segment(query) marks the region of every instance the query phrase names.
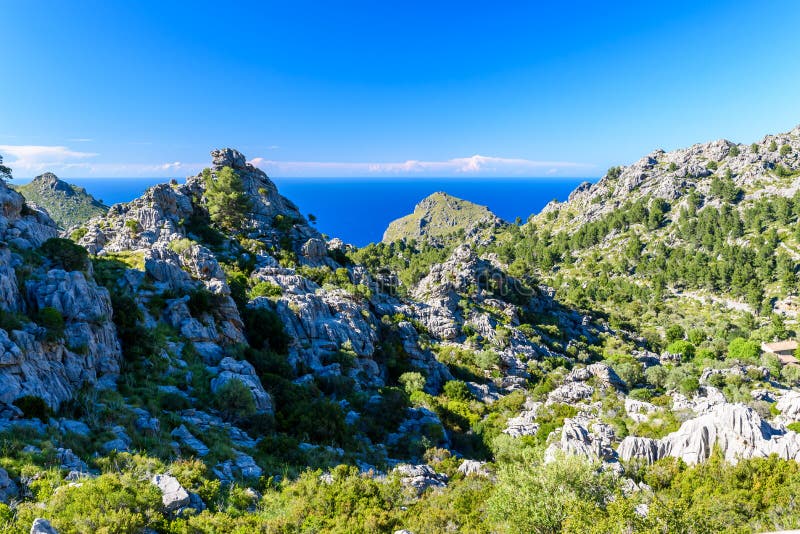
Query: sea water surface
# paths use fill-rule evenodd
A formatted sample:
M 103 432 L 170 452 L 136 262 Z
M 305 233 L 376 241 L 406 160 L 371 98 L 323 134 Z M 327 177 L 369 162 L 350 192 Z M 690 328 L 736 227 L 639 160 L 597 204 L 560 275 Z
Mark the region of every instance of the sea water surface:
M 316 225 L 320 232 L 358 246 L 381 240 L 384 231 L 390 222 L 412 212 L 417 202 L 438 190 L 487 207 L 503 219 L 512 222 L 518 217 L 524 221 L 531 215 L 537 213 L 551 200 L 566 200 L 570 192 L 583 181 L 594 181 L 594 178 L 382 178 L 272 178 L 281 194 L 293 201 L 304 215 L 313 214 L 317 219 Z M 64 181 L 83 187 L 91 194 L 108 205 L 132 200 L 140 196 L 150 186 L 169 181 L 169 178 L 69 178 Z M 16 184 L 27 180 L 15 180 Z

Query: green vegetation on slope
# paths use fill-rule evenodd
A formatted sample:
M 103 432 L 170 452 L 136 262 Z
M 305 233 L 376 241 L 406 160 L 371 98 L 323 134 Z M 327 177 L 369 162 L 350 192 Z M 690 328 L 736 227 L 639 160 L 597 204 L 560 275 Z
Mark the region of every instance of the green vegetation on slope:
M 384 234 L 382 242 L 387 243 L 403 240 L 434 238 L 449 235 L 459 230 L 465 230 L 481 222 L 492 222 L 498 219 L 487 207 L 454 197 L 443 192 L 436 192 L 422 200 L 415 208 L 413 213 L 391 222 Z
M 13 187 L 24 196 L 26 200 L 46 210 L 53 219 L 60 227 L 65 229 L 82 224 L 92 218 L 106 213 L 108 208 L 90 194 L 83 188 L 69 184 L 59 179 L 53 173 L 46 173 L 34 178 L 30 183 Z

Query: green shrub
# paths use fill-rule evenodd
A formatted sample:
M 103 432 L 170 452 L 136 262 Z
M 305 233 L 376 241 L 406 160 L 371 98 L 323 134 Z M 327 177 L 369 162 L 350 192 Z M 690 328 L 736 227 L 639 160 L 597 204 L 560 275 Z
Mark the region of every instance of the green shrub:
M 660 389 L 664 387 L 666 383 L 668 372 L 666 368 L 660 365 L 656 365 L 647 368 L 644 373 L 647 382 L 654 387 Z
M 84 227 L 82 227 L 75 229 L 70 235 L 70 239 L 75 242 L 79 241 L 88 233 L 88 229 Z
M 160 491 L 145 477 L 136 477 L 129 473 L 123 474 L 105 474 L 95 479 L 87 478 L 82 480 L 80 484 L 71 487 L 67 486 L 54 493 L 44 504 L 44 508 L 32 507 L 23 507 L 19 512 L 18 521 L 28 527 L 35 517 L 48 517 L 56 530 L 63 534 L 73 534 L 95 532 L 133 533 L 146 531 L 149 527 L 163 532 L 162 499 Z
M 192 316 L 199 317 L 206 313 L 212 313 L 218 302 L 217 296 L 205 288 L 198 288 L 190 292 L 187 305 Z
M 779 152 L 781 156 L 786 156 L 792 153 L 792 148 L 789 144 L 786 144 L 782 145 Z
M 449 399 L 459 401 L 468 401 L 473 400 L 474 397 L 468 388 L 465 382 L 458 380 L 453 380 L 446 382 L 443 388 L 444 393 Z
M 214 397 L 214 405 L 222 414 L 226 420 L 235 421 L 241 420 L 256 414 L 256 407 L 255 400 L 251 391 L 243 382 L 237 379 L 231 379 L 218 388 Z
M 772 140 L 768 148 L 769 151 L 772 152 L 778 150 L 778 146 L 775 140 Z
M 732 157 L 738 156 L 740 153 L 738 146 L 734 145 L 730 147 L 728 155 Z
M 276 313 L 266 308 L 260 307 L 245 307 L 241 312 L 245 328 L 245 335 L 248 341 L 253 348 L 258 349 L 268 348 L 280 354 L 285 354 L 288 350 L 290 339 L 284 330 L 284 326 L 279 317 Z
M 128 229 L 131 234 L 135 236 L 141 231 L 141 227 L 138 221 L 134 219 L 127 219 L 124 224 L 125 228 Z
M 725 375 L 721 373 L 717 373 L 719 374 L 714 374 L 709 377 L 707 381 L 711 385 L 719 389 L 725 388 L 726 382 Z
M 403 387 L 406 392 L 410 395 L 417 391 L 422 391 L 426 383 L 426 379 L 420 372 L 406 372 L 401 374 L 398 381 Z
M 684 339 L 685 335 L 685 330 L 681 325 L 677 324 L 673 324 L 667 328 L 665 332 L 667 343 L 671 343 L 675 341 Z
M 279 297 L 284 293 L 281 287 L 273 283 L 266 281 L 262 281 L 253 286 L 248 292 L 248 296 L 250 300 L 260 297 Z
M 683 361 L 689 361 L 694 357 L 695 353 L 695 347 L 689 342 L 685 340 L 678 340 L 671 343 L 666 347 L 666 351 L 672 354 L 680 354 Z
M 186 238 L 182 238 L 169 242 L 168 248 L 172 251 L 180 255 L 191 248 L 194 243 L 191 239 Z
M 796 432 L 800 432 L 800 422 L 795 422 L 787 424 L 787 428 L 788 430 Z
M 51 238 L 44 242 L 40 248 L 40 252 L 57 266 L 67 271 L 84 270 L 88 268 L 88 254 L 86 249 L 67 239 L 57 238 Z
M 38 419 L 45 422 L 49 420 L 53 413 L 51 409 L 41 397 L 33 395 L 28 395 L 17 398 L 12 403 L 23 412 L 23 416 L 28 419 Z
M 750 363 L 757 363 L 761 352 L 759 344 L 754 341 L 749 341 L 740 337 L 734 339 L 729 343 L 728 350 L 728 357 Z
M 653 390 L 645 388 L 638 388 L 630 390 L 629 394 L 630 398 L 642 401 L 649 401 L 653 396 Z
M 687 395 L 696 392 L 699 388 L 699 382 L 697 378 L 693 376 L 689 376 L 681 381 L 678 389 L 682 394 Z
M 21 329 L 23 325 L 23 320 L 26 316 L 12 312 L 7 311 L 0 308 L 0 329 L 5 330 L 8 332 Z
M 65 322 L 61 313 L 55 307 L 44 307 L 38 311 L 35 317 L 35 322 L 47 330 L 46 337 L 47 341 L 54 341 L 64 337 Z

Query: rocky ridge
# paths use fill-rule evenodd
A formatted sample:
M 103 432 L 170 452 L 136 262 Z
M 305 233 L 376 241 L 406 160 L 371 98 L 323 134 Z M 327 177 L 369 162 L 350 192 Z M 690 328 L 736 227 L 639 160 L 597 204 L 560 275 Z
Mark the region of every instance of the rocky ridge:
M 4 317 L 4 325 L 0 332 L 0 410 L 5 414 L 22 414 L 13 402 L 22 397 L 31 396 L 41 398 L 53 409 L 70 398 L 84 385 L 108 386 L 119 371 L 121 354 L 112 317 L 113 313 L 108 291 L 96 284 L 89 267 L 85 271 L 54 268 L 49 258 L 40 259 L 41 264 L 35 266 L 25 259 L 35 249 L 59 234 L 56 225 L 43 211 L 27 205 L 21 195 L 0 182 L 0 312 Z
M 722 139 L 668 152 L 658 148 L 631 165 L 614 167 L 596 183 L 585 182 L 573 191 L 566 202 L 553 201 L 544 208 L 535 220 L 548 220 L 559 212 L 570 213 L 558 222 L 568 229 L 573 230 L 619 208 L 626 202 L 644 198 L 658 198 L 670 202 L 678 200 L 695 188 L 700 194 L 715 199 L 711 189 L 713 175 L 723 176 L 729 171 L 734 184 L 744 189 L 745 198 L 774 195 L 791 196 L 798 190 L 798 184 L 791 178 L 800 165 L 800 125 L 789 132 L 767 136 L 751 145 L 738 144 Z

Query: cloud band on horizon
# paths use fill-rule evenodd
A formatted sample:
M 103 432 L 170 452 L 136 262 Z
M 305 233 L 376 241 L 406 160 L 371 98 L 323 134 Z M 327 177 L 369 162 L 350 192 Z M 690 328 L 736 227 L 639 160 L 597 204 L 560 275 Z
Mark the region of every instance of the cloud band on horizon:
M 509 158 L 475 155 L 470 157 L 456 158 L 440 161 L 431 161 L 409 160 L 402 162 L 331 162 L 285 161 L 271 160 L 258 157 L 251 160 L 252 164 L 275 176 L 298 177 L 346 177 L 377 176 L 434 176 L 438 177 L 479 176 L 525 176 L 562 175 L 569 171 L 591 170 L 596 167 L 590 164 L 559 161 L 541 161 L 518 158 Z
M 408 160 L 402 162 L 331 162 L 309 161 L 281 161 L 257 157 L 249 161 L 274 177 L 367 177 L 393 176 L 426 177 L 462 177 L 466 176 L 489 177 L 573 176 L 577 173 L 586 172 L 596 169 L 594 165 L 574 162 L 534 160 L 476 155 L 475 156 L 436 161 Z M 161 163 L 119 163 L 98 161 L 100 154 L 73 150 L 65 146 L 29 145 L 0 145 L 0 154 L 15 158 L 6 160 L 18 176 L 30 177 L 48 171 L 68 177 L 136 177 L 174 177 L 197 173 L 208 164 L 198 163 L 171 162 Z

